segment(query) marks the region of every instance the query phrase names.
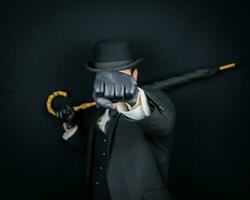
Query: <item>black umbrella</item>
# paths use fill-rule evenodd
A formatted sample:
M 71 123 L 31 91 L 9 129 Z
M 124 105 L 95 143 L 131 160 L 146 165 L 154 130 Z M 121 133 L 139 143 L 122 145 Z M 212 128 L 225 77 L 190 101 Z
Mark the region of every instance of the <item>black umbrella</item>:
M 239 64 L 237 63 L 232 63 L 228 64 L 217 66 L 208 67 L 196 70 L 177 76 L 176 76 L 159 81 L 155 81 L 153 84 L 145 85 L 141 86 L 141 88 L 151 90 L 159 89 L 160 90 L 171 89 L 177 86 L 189 83 L 195 80 L 206 78 L 214 75 L 225 70 L 230 69 L 235 67 Z M 61 91 L 56 91 L 49 95 L 49 96 L 46 104 L 48 112 L 55 116 L 55 112 L 52 107 L 52 103 L 53 99 L 57 96 L 62 96 L 66 97 L 68 96 L 67 92 Z M 91 107 L 96 105 L 96 103 L 94 102 L 90 102 L 88 103 L 84 103 L 78 106 L 72 106 L 75 111 L 83 110 Z

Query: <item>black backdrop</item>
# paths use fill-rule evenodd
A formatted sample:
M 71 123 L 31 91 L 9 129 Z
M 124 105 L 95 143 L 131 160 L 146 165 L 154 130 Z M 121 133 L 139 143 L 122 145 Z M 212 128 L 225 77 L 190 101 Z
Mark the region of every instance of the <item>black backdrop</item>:
M 1 196 L 9 195 L 2 199 L 12 199 L 24 197 L 28 199 L 48 199 L 55 197 L 62 199 L 84 199 L 84 159 L 60 139 L 63 131 L 59 122 L 48 114 L 45 107 L 45 99 L 53 90 L 64 89 L 70 91 L 71 98 L 57 100 L 58 104 L 69 102 L 76 105 L 91 100 L 91 91 L 94 74 L 86 70 L 80 65 L 81 61 L 90 59 L 90 48 L 97 40 L 115 37 L 130 40 L 137 55 L 146 57 L 139 75 L 139 84 L 147 83 L 202 67 L 239 60 L 241 64 L 239 68 L 214 77 L 177 88 L 168 92 L 176 108 L 177 116 L 173 153 L 170 174 L 170 191 L 176 199 L 230 199 L 247 198 L 249 186 L 249 119 L 250 109 L 248 53 L 249 39 L 249 17 L 247 4 L 237 1 L 233 3 L 229 1 L 164 1 L 138 2 L 126 0 L 122 2 L 46 1 L 11 1 L 0 4 L 1 28 L 1 93 L 0 144 L 1 162 L 0 166 Z

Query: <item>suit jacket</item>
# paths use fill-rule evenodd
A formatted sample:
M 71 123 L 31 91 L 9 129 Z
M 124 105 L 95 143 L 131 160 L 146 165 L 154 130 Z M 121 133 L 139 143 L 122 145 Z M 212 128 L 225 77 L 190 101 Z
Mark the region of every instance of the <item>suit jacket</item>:
M 173 130 L 175 122 L 175 110 L 172 103 L 164 92 L 157 90 L 144 90 L 150 106 L 152 110 L 151 114 L 140 120 L 134 120 L 130 119 L 119 113 L 112 121 L 109 133 L 113 135 L 108 143 L 109 148 L 108 157 L 107 180 L 112 200 L 167 200 L 171 199 L 168 190 L 167 184 L 170 155 L 173 137 Z M 83 153 L 86 158 L 87 169 L 86 174 L 87 185 L 90 185 L 91 156 L 92 150 L 94 129 L 96 122 L 103 110 L 94 108 L 89 110 L 83 115 L 82 124 L 74 135 L 67 141 Z

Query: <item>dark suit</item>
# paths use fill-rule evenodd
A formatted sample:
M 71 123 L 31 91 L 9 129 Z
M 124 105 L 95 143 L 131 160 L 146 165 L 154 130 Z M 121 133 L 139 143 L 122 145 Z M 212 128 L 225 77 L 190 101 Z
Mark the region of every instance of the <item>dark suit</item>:
M 148 91 L 144 90 L 152 111 L 150 115 L 140 120 L 133 120 L 129 119 L 122 114 L 118 114 L 112 121 L 109 134 L 113 135 L 109 143 L 108 159 L 107 180 L 112 200 L 166 200 L 171 199 L 167 187 L 168 173 L 170 154 L 173 135 L 173 131 L 175 120 L 175 110 L 171 102 L 165 93 L 156 90 L 152 91 Z M 84 121 L 83 128 L 89 130 L 86 132 L 80 129 L 67 141 L 82 151 L 84 156 L 86 156 L 87 166 L 87 183 L 90 183 L 91 158 L 93 139 L 93 132 L 96 122 L 104 109 L 91 109 Z

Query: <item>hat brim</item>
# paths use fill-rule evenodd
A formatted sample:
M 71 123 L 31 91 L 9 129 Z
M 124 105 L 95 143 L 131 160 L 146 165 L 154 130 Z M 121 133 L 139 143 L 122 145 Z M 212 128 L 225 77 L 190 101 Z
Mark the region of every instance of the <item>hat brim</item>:
M 125 65 L 117 66 L 98 68 L 94 65 L 94 62 L 88 61 L 85 62 L 84 65 L 87 69 L 93 72 L 105 71 L 110 70 L 120 70 L 129 68 L 136 65 L 141 62 L 144 58 L 142 57 L 137 59 L 133 61 L 132 61 L 129 63 Z

